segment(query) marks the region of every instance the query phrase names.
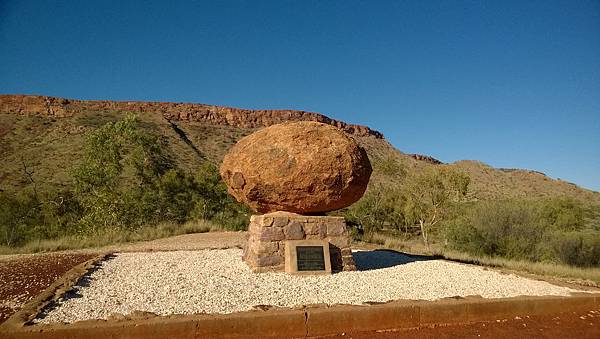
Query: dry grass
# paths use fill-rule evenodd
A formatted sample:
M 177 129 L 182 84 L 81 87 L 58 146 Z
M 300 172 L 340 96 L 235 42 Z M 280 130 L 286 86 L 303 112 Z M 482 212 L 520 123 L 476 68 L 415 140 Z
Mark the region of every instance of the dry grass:
M 596 267 L 588 268 L 584 268 L 554 263 L 534 262 L 522 260 L 515 260 L 496 257 L 474 257 L 468 254 L 460 252 L 446 250 L 442 255 L 445 259 L 483 266 L 496 267 L 519 272 L 525 272 L 536 275 L 551 277 L 588 286 L 600 287 L 600 268 Z
M 27 253 L 50 252 L 56 251 L 98 247 L 117 244 L 151 240 L 184 234 L 199 233 L 221 230 L 218 226 L 208 221 L 202 220 L 188 222 L 182 225 L 171 223 L 165 223 L 154 226 L 143 227 L 135 231 L 131 231 L 119 229 L 108 229 L 101 233 L 84 237 L 64 237 L 56 239 L 45 239 L 32 241 L 20 247 L 12 247 L 0 246 L 0 254 L 14 254 Z
M 423 244 L 422 239 L 416 238 L 402 239 L 397 237 L 379 233 L 375 233 L 361 239 L 367 243 L 376 244 L 385 248 L 391 249 L 411 254 L 439 256 L 448 260 L 483 266 L 499 268 L 517 273 L 521 272 L 539 276 L 556 278 L 563 281 L 580 284 L 587 286 L 600 287 L 600 267 L 585 268 L 566 265 L 557 263 L 535 262 L 523 260 L 516 260 L 497 257 L 490 257 L 486 256 L 478 257 L 469 254 L 448 249 L 439 243 L 434 243 L 427 247 Z

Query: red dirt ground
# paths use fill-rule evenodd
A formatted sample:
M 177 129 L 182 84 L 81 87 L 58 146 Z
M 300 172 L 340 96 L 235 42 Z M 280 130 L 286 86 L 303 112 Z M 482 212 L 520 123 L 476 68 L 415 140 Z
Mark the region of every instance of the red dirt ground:
M 505 319 L 489 322 L 481 322 L 466 324 L 428 327 L 395 331 L 385 331 L 350 333 L 341 335 L 321 337 L 319 338 L 335 339 L 371 339 L 414 338 L 418 339 L 431 338 L 538 338 L 565 338 L 596 339 L 600 338 L 600 309 L 584 312 L 573 312 L 542 316 L 530 316 L 521 318 Z
M 58 278 L 75 266 L 94 257 L 94 254 L 39 254 L 39 255 L 20 257 L 0 261 L 0 324 L 14 313 L 19 310 L 22 305 L 32 299 L 37 295 L 48 287 Z

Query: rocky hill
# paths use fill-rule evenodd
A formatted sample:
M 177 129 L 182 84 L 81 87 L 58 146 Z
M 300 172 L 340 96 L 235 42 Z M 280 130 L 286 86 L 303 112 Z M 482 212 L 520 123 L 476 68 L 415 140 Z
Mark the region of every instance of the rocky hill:
M 135 113 L 139 117 L 142 127 L 161 135 L 169 145 L 174 157 L 181 167 L 193 171 L 204 159 L 219 164 L 225 153 L 237 140 L 259 128 L 287 121 L 317 121 L 336 126 L 355 138 L 367 151 L 374 168 L 372 184 L 384 182 L 401 183 L 400 168 L 410 171 L 418 171 L 428 166 L 451 166 L 467 173 L 471 178 L 472 198 L 483 200 L 514 197 L 568 196 L 586 201 L 600 203 L 600 194 L 561 180 L 555 180 L 535 171 L 506 169 L 496 169 L 476 161 L 460 161 L 450 164 L 443 164 L 430 156 L 402 153 L 386 141 L 381 133 L 364 126 L 348 124 L 317 113 L 289 110 L 252 110 L 186 103 L 88 101 L 39 96 L 17 95 L 0 95 L 0 190 L 15 190 L 28 184 L 33 177 L 37 185 L 69 186 L 69 171 L 82 154 L 83 138 L 85 132 L 96 128 L 108 122 L 118 120 L 128 113 Z
M 256 128 L 268 126 L 286 121 L 315 121 L 335 126 L 350 134 L 358 136 L 372 136 L 376 138 L 383 138 L 382 134 L 365 126 L 348 124 L 317 113 L 293 110 L 252 110 L 200 104 L 184 103 L 127 101 L 126 102 L 97 100 L 77 100 L 44 96 L 14 95 L 0 95 L 0 112 L 29 115 L 33 114 L 60 118 L 73 117 L 88 111 L 112 111 L 161 114 L 167 121 L 198 122 L 210 124 L 231 126 L 242 128 Z

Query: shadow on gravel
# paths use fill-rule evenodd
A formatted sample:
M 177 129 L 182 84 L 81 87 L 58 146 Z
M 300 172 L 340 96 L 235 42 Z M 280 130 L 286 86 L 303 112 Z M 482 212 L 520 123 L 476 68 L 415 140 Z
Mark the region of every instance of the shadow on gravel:
M 29 321 L 29 324 L 35 323 L 38 320 L 44 319 L 48 314 L 52 310 L 56 308 L 63 302 L 70 299 L 81 298 L 82 296 L 79 290 L 83 287 L 89 287 L 93 279 L 91 279 L 91 274 L 101 269 L 103 263 L 116 257 L 116 255 L 112 254 L 107 256 L 98 262 L 83 275 L 79 279 L 70 289 L 60 296 L 55 296 L 55 299 L 51 301 L 40 310 L 37 315 L 35 319 Z
M 356 264 L 357 270 L 364 271 L 387 268 L 419 261 L 436 260 L 442 258 L 438 256 L 432 256 L 412 255 L 391 250 L 381 249 L 383 250 L 363 251 L 357 251 L 352 253 Z

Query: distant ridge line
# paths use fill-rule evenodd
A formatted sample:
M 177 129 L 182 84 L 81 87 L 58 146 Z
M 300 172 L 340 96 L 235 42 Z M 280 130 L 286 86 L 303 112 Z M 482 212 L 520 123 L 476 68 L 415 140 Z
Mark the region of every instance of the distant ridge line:
M 207 122 L 213 124 L 234 126 L 244 128 L 259 128 L 289 121 L 315 121 L 335 126 L 350 134 L 363 137 L 368 136 L 383 139 L 383 134 L 366 126 L 349 124 L 342 121 L 330 118 L 322 114 L 298 110 L 253 110 L 193 103 L 127 101 L 87 100 L 69 99 L 49 96 L 0 94 L 0 112 L 25 115 L 31 114 L 60 117 L 68 117 L 73 116 L 85 110 L 96 110 L 101 111 L 106 110 L 141 113 L 161 113 L 165 119 L 176 121 Z
M 435 165 L 444 164 L 443 162 L 437 159 L 430 156 L 419 154 L 406 154 L 416 160 L 423 161 Z

